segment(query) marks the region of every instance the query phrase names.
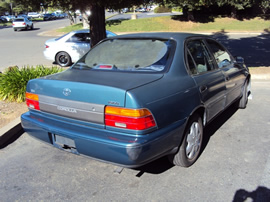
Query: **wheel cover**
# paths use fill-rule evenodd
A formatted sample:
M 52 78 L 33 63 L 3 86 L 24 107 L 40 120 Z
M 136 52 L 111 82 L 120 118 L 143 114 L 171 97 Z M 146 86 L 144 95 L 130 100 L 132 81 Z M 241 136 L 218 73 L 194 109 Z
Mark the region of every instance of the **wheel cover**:
M 187 137 L 186 142 L 187 140 L 186 152 L 187 158 L 191 160 L 198 155 L 198 154 L 200 150 L 201 144 L 202 130 L 199 123 L 194 121 L 190 127 L 189 134 L 188 132 Z
M 59 58 L 59 62 L 64 65 L 67 64 L 68 60 L 68 57 L 65 55 L 60 55 Z

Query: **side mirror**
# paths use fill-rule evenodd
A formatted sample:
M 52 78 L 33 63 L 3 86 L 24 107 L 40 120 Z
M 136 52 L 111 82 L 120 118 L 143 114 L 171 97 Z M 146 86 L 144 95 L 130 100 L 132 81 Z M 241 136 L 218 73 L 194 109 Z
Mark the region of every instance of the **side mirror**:
M 240 56 L 236 56 L 235 59 L 236 59 L 236 63 L 243 65 L 244 65 L 245 61 L 244 63 L 244 58 Z

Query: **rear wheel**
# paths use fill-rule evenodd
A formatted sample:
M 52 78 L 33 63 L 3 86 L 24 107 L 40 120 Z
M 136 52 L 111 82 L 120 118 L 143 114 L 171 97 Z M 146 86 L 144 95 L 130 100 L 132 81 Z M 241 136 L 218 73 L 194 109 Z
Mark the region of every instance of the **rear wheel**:
M 17 29 L 14 29 L 14 31 L 17 31 Z
M 191 166 L 196 161 L 199 156 L 201 150 L 203 137 L 203 128 L 202 121 L 201 117 L 197 114 L 194 114 L 189 121 L 186 127 L 185 131 L 185 135 L 183 140 L 177 153 L 170 159 L 173 164 L 178 166 L 187 167 Z
M 35 29 L 34 28 L 33 23 L 31 26 L 31 30 Z
M 69 66 L 71 63 L 71 59 L 68 53 L 64 52 L 59 52 L 56 56 L 56 63 L 63 67 Z

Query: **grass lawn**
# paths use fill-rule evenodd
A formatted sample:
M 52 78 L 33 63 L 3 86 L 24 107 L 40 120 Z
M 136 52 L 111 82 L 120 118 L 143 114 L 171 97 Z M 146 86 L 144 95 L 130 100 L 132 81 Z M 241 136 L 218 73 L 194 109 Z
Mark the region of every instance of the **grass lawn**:
M 242 20 L 242 21 L 230 18 L 215 18 L 212 22 L 204 23 L 185 21 L 174 20 L 171 16 L 166 16 L 162 17 L 158 17 L 148 18 L 133 20 L 113 20 L 107 21 L 106 29 L 115 32 L 130 32 L 157 31 L 188 32 L 206 32 L 231 31 L 229 32 L 238 31 L 247 31 L 251 32 L 252 31 L 257 32 L 270 31 L 270 20 L 265 20 L 261 18 L 256 18 L 248 20 Z M 59 30 L 61 32 L 68 32 L 72 30 L 82 29 L 82 25 L 80 22 L 79 24 L 67 27 Z
M 226 31 L 259 31 L 270 30 L 270 21 L 259 18 L 255 18 L 253 19 L 240 21 L 235 19 L 229 18 L 215 18 L 213 22 L 204 23 L 185 21 L 174 20 L 171 16 L 166 16 L 164 17 L 158 17 L 141 19 L 133 20 L 116 21 L 110 25 L 108 22 L 107 29 L 114 32 L 121 32 L 152 31 L 178 31 L 176 32 L 183 31 L 196 31 L 201 32 L 205 31 L 209 32 Z

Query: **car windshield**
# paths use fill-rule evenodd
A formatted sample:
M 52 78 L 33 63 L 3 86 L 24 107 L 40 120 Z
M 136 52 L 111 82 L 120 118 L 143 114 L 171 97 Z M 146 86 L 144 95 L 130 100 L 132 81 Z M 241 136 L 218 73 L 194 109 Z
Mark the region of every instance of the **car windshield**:
M 101 70 L 126 71 L 140 71 L 159 72 L 164 70 L 167 65 L 171 52 L 173 41 L 171 40 L 145 39 L 111 39 L 103 42 L 94 48 L 89 51 L 86 55 L 75 64 L 72 68 L 83 69 Z

